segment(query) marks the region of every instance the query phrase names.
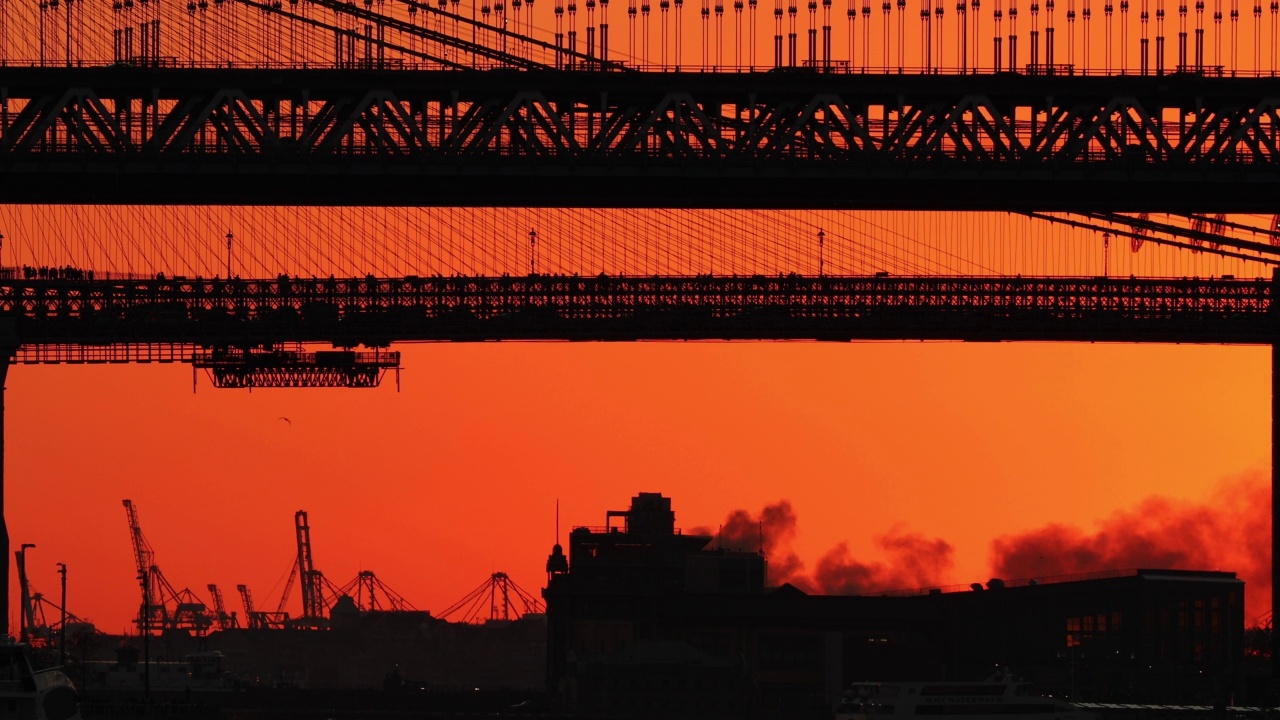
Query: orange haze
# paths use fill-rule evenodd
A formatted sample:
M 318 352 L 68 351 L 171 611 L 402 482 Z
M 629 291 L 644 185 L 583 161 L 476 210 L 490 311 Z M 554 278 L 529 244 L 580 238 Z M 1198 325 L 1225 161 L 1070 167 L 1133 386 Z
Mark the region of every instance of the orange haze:
M 339 585 L 367 568 L 422 609 L 440 611 L 499 569 L 536 593 L 554 534 L 556 499 L 560 500 L 562 537 L 573 524 L 602 524 L 606 509 L 623 509 L 638 490 L 671 495 L 680 527 L 719 528 L 734 509 L 752 514 L 785 500 L 794 516 L 791 535 L 770 550 L 774 579 L 792 556 L 790 572 L 828 590 L 857 590 L 860 582 L 937 584 L 985 581 L 1008 559 L 1011 542 L 1040 539 L 1034 555 L 1051 571 L 1104 570 L 1088 563 L 1127 563 L 1131 555 L 1066 548 L 1138 525 L 1156 507 L 1186 521 L 1203 504 L 1221 515 L 1196 526 L 1204 551 L 1158 558 L 1241 572 L 1252 589 L 1266 586 L 1266 562 L 1246 561 L 1240 543 L 1266 548 L 1267 524 L 1256 522 L 1269 461 L 1269 351 L 1264 348 L 1178 346 L 918 343 L 819 344 L 808 343 L 487 344 L 405 345 L 403 389 L 390 380 L 379 390 L 214 391 L 204 377 L 193 395 L 189 366 L 13 367 L 6 402 L 8 520 L 13 544 L 32 542 L 28 563 L 34 589 L 56 599 L 55 561 L 69 564 L 70 609 L 112 632 L 124 630 L 139 602 L 122 498 L 132 498 L 162 570 L 176 587 L 220 585 L 231 609 L 241 610 L 235 584 L 248 583 L 260 607 L 275 607 L 293 554 L 293 511 L 309 510 L 317 567 Z M 1264 613 L 1270 594 L 1249 593 L 1249 621 Z M 1148 546 L 1163 543 L 1156 519 L 1141 526 Z

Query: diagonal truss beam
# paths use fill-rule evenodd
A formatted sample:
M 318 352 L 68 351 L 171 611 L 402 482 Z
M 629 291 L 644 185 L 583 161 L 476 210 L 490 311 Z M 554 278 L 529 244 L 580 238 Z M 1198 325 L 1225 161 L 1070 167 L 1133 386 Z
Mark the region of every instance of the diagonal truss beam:
M 718 78 L 548 71 L 491 74 L 440 71 L 372 74 L 331 70 L 263 74 L 245 70 L 209 74 L 215 82 L 191 83 L 181 71 L 156 70 L 95 87 L 76 71 L 38 73 L 41 84 L 4 84 L 21 71 L 0 69 L 0 190 L 35 193 L 45 177 L 155 173 L 155 155 L 181 154 L 196 177 L 226 161 L 287 193 L 295 176 L 299 190 L 342 177 L 416 177 L 466 190 L 456 179 L 486 175 L 525 181 L 536 175 L 617 182 L 671 180 L 672 207 L 698 199 L 681 179 L 714 178 L 727 189 L 710 207 L 740 196 L 752 206 L 854 207 L 893 185 L 927 188 L 933 197 L 904 201 L 909 207 L 952 207 L 937 188 L 956 188 L 957 198 L 985 196 L 988 206 L 956 199 L 953 206 L 1053 210 L 1055 195 L 1086 194 L 1095 211 L 1275 212 L 1280 190 L 1280 97 L 1274 86 L 1224 81 L 1213 96 L 1197 85 L 1182 92 L 1148 93 L 1080 78 L 1061 96 L 1002 91 L 1000 79 L 958 94 L 947 85 L 891 91 L 863 80 L 816 75 L 804 82 L 784 82 L 770 75 Z M 734 184 L 754 179 L 788 180 L 744 197 Z M 826 200 L 813 190 L 834 183 L 848 190 Z M 1191 203 L 1218 192 L 1220 205 L 1198 208 Z M 60 90 L 46 81 L 58 78 L 77 81 Z M 354 162 L 372 156 L 386 159 L 378 167 Z M 769 193 L 795 198 L 771 206 Z M 1126 207 L 1121 189 L 1142 201 Z M 625 191 L 610 193 L 624 206 L 630 202 Z M 406 184 L 404 198 L 426 195 Z M 1000 198 L 1007 189 L 1020 203 Z M 1164 196 L 1177 206 L 1159 207 Z

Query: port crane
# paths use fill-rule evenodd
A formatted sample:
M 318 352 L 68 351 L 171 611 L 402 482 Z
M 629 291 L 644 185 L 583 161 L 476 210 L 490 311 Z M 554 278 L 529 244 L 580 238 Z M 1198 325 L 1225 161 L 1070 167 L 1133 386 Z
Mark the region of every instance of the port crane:
M 326 600 L 325 590 L 332 599 L 340 593 L 314 566 L 308 516 L 305 510 L 295 512 L 296 561 L 292 567 L 275 615 L 284 618 L 284 623 L 287 627 L 299 629 L 324 629 L 330 625 L 325 613 L 333 602 Z M 299 585 L 302 596 L 302 616 L 289 620 L 285 608 L 296 580 Z
M 237 584 L 237 588 L 243 604 L 246 620 L 246 626 L 250 629 L 258 630 L 263 629 L 282 629 L 287 628 L 290 620 L 288 613 L 283 611 L 272 612 L 256 610 L 251 592 L 246 584 Z
M 216 584 L 210 583 L 207 587 L 213 603 L 214 614 L 213 619 L 219 630 L 225 630 L 239 628 L 239 621 L 237 616 L 234 612 L 228 613 L 226 609 L 221 591 Z
M 378 579 L 372 570 L 363 570 L 354 579 L 336 590 L 336 596 L 350 596 L 360 611 L 411 611 L 416 609 L 405 598 Z
M 274 612 L 258 611 L 248 587 L 244 584 L 236 585 L 243 604 L 248 629 L 327 629 L 330 625 L 328 614 L 337 598 L 349 595 L 361 611 L 402 611 L 415 609 L 405 598 L 377 578 L 373 571 L 364 570 L 343 587 L 335 587 L 314 565 L 308 513 L 304 510 L 295 512 L 296 555 L 291 565 L 280 600 Z M 295 584 L 299 586 L 302 597 L 302 616 L 295 618 L 290 616 L 286 609 Z
M 519 619 L 524 614 L 545 612 L 543 605 L 530 593 L 522 588 L 504 572 L 494 572 L 483 583 L 453 605 L 439 613 L 437 617 L 445 620 L 456 615 L 459 622 L 478 623 L 482 621 L 498 621 Z M 484 611 L 487 605 L 487 618 Z
M 142 601 L 136 621 L 140 632 L 149 633 L 175 629 L 188 630 L 201 635 L 212 626 L 214 621 L 209 615 L 207 605 L 189 589 L 175 590 L 156 563 L 154 550 L 146 539 L 140 526 L 136 510 L 131 500 L 125 499 L 123 503 L 126 511 L 139 581 L 142 592 Z
M 244 610 L 244 614 L 246 619 L 246 624 L 249 629 L 261 629 L 260 619 L 254 606 L 252 596 L 246 584 L 238 584 L 236 588 L 241 598 Z
M 45 597 L 42 592 L 32 592 L 27 599 L 23 609 L 26 641 L 35 647 L 48 647 L 53 646 L 62 626 L 60 618 L 62 614 L 61 606 Z M 68 611 L 65 616 L 69 628 L 77 624 L 92 625 Z M 51 624 L 48 620 L 49 616 L 55 618 Z
M 31 632 L 36 626 L 36 605 L 31 591 L 25 563 L 26 549 L 36 547 L 30 543 L 22 543 L 19 549 L 14 552 L 20 593 L 20 619 L 19 642 L 28 642 Z
M 26 571 L 25 550 L 36 546 L 25 542 L 15 554 L 20 593 L 20 611 L 21 621 L 19 633 L 19 639 L 36 647 L 49 647 L 62 626 L 61 618 L 65 617 L 67 623 L 87 624 L 69 611 L 64 614 L 61 606 L 45 597 L 42 593 L 33 590 Z M 52 610 L 52 617 L 59 618 L 52 625 L 48 622 L 46 609 Z
M 314 568 L 308 517 L 306 511 L 300 510 L 295 513 L 295 529 L 298 557 L 297 568 L 302 596 L 303 613 L 298 622 L 303 624 L 319 626 L 325 623 L 322 590 L 324 583 L 323 575 Z

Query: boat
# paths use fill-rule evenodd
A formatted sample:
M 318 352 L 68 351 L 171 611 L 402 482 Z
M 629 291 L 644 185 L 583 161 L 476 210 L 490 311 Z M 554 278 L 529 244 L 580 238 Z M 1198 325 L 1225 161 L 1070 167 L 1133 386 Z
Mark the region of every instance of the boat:
M 35 672 L 31 662 L 30 646 L 22 643 L 2 643 L 0 647 L 0 717 L 16 720 L 80 720 L 78 697 L 75 687 L 59 667 Z
M 887 720 L 891 716 L 955 716 L 970 720 L 1097 720 L 1098 716 L 1061 699 L 1043 695 L 1030 684 L 1002 677 L 980 682 L 903 682 L 855 683 L 846 690 L 836 710 L 836 720 Z
M 137 650 L 126 646 L 117 650 L 117 662 L 87 661 L 80 664 L 82 672 L 82 690 L 85 697 L 95 701 L 105 694 L 133 697 L 143 694 L 162 696 L 170 695 L 188 698 L 194 693 L 229 692 L 235 687 L 231 677 L 222 669 L 223 654 L 218 651 L 204 651 L 187 654 L 181 662 L 156 660 L 147 663 L 139 662 Z

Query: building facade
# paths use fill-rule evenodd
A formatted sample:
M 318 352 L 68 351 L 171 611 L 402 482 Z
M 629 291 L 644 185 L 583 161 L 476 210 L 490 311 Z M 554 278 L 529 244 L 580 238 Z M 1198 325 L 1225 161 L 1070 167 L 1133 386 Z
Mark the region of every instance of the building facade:
M 604 527 L 578 527 L 570 534 L 568 557 L 557 544 L 547 567 L 548 681 L 554 701 L 564 712 L 619 717 L 828 717 L 844 688 L 856 681 L 925 680 L 980 680 L 1005 669 L 1054 693 L 1082 700 L 1140 702 L 1214 702 L 1226 699 L 1238 682 L 1243 652 L 1243 582 L 1232 573 L 1155 570 L 1113 572 L 1084 577 L 976 584 L 963 588 L 862 596 L 809 595 L 791 586 L 766 587 L 766 559 L 759 554 L 715 549 L 711 536 L 683 534 L 676 528 L 670 498 L 641 492 L 626 511 L 608 511 Z

